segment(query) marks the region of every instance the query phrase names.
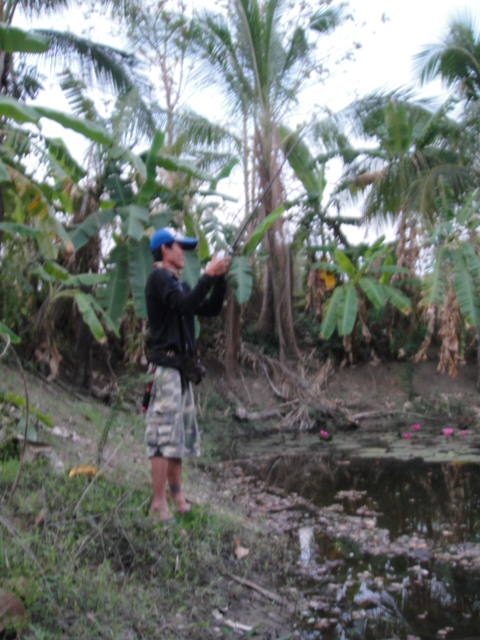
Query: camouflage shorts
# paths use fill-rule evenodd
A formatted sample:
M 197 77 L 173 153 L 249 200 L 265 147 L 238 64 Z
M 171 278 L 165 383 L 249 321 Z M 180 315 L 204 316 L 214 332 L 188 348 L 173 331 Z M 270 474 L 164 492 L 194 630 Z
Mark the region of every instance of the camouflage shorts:
M 192 385 L 189 383 L 182 393 L 180 374 L 176 369 L 165 367 L 157 366 L 151 391 L 150 401 L 146 415 L 146 425 L 145 440 L 148 458 L 160 455 L 170 458 L 181 458 L 185 456 L 200 456 L 200 439 L 196 417 Z

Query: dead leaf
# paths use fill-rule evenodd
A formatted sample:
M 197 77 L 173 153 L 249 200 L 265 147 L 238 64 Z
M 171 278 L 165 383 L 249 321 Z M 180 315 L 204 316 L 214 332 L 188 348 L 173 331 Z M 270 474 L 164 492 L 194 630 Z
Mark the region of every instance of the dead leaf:
M 0 632 L 1 632 L 10 627 L 14 627 L 16 622 L 19 622 L 26 619 L 26 612 L 23 604 L 12 592 L 6 591 L 2 591 L 0 594 Z
M 77 467 L 72 468 L 69 474 L 69 478 L 72 478 L 78 475 L 84 475 L 82 476 L 92 477 L 96 476 L 98 472 L 96 468 L 90 465 L 82 465 Z
M 245 548 L 240 545 L 240 539 L 237 537 L 234 538 L 235 548 L 235 554 L 236 558 L 240 560 L 240 559 L 244 558 L 249 555 L 249 549 Z
M 44 523 L 46 512 L 45 508 L 42 508 L 36 516 L 34 526 L 37 527 L 38 527 Z

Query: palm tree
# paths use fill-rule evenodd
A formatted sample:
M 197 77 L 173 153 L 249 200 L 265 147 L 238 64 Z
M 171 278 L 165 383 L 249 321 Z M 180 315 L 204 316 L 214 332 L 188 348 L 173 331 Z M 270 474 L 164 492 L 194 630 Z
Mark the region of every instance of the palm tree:
M 92 42 L 82 37 L 49 29 L 35 29 L 27 32 L 12 25 L 18 9 L 29 18 L 35 18 L 43 14 L 50 15 L 69 6 L 68 0 L 50 0 L 46 2 L 25 0 L 21 2 L 0 1 L 0 94 L 10 97 L 22 102 L 36 98 L 42 87 L 40 68 L 40 61 L 50 63 L 55 69 L 59 63 L 68 64 L 76 61 L 83 76 L 87 81 L 94 77 L 104 86 L 109 86 L 117 92 L 133 88 L 135 77 L 136 59 L 131 55 L 114 48 Z M 3 184 L 0 184 L 0 223 L 9 215 L 5 208 Z M 34 56 L 34 64 L 29 64 L 29 60 Z M 20 111 L 17 106 L 12 105 L 13 110 Z M 3 238 L 0 234 L 0 247 Z
M 420 81 L 423 84 L 439 76 L 445 84 L 462 100 L 467 102 L 476 101 L 480 98 L 480 31 L 471 16 L 465 15 L 464 16 L 452 19 L 445 37 L 438 43 L 425 46 L 416 57 Z
M 48 40 L 49 44 L 48 49 L 40 51 L 33 49 L 29 52 L 42 55 L 44 62 L 58 68 L 59 64 L 69 65 L 73 62 L 79 65 L 83 77 L 87 80 L 94 78 L 103 86 L 109 86 L 117 92 L 131 88 L 137 80 L 136 72 L 137 62 L 134 56 L 116 48 L 97 43 L 69 32 L 65 33 L 51 29 L 32 29 L 31 33 Z M 38 64 L 40 58 L 36 55 L 34 66 L 27 66 L 26 55 L 29 51 L 24 49 L 25 54 L 17 54 L 18 62 L 13 56 L 13 52 L 0 44 L 0 67 L 1 91 L 17 97 L 35 97 L 42 85 Z M 46 2 L 24 0 L 20 2 L 0 1 L 0 21 L 3 33 L 15 32 L 14 21 L 17 11 L 21 11 L 28 19 L 32 20 L 43 15 L 53 15 L 73 4 L 68 0 L 50 0 Z M 110 1 L 104 5 L 111 5 Z M 5 42 L 4 35 L 1 40 Z
M 333 198 L 347 194 L 354 200 L 363 197 L 362 211 L 365 221 L 383 221 L 398 224 L 397 263 L 399 267 L 408 267 L 412 272 L 417 254 L 416 234 L 425 222 L 435 219 L 438 192 L 447 185 L 459 200 L 471 184 L 472 176 L 467 167 L 462 166 L 460 154 L 456 145 L 461 135 L 461 129 L 455 121 L 449 118 L 445 106 L 433 112 L 427 102 L 413 101 L 410 96 L 395 92 L 389 95 L 373 94 L 355 102 L 337 117 L 339 121 L 350 122 L 354 136 L 369 143 L 365 147 L 355 148 L 345 142 L 345 133 L 339 135 L 338 153 L 344 160 L 344 171 Z
M 282 0 L 231 0 L 228 18 L 210 13 L 204 14 L 192 24 L 191 40 L 195 47 L 214 69 L 219 82 L 230 100 L 230 106 L 242 131 L 245 213 L 245 221 L 258 211 L 260 216 L 266 217 L 282 203 L 284 191 L 280 175 L 283 164 L 283 153 L 279 125 L 289 112 L 308 71 L 311 71 L 313 45 L 308 40 L 308 23 L 291 25 L 284 20 Z M 284 218 L 280 217 L 267 231 L 264 243 L 267 257 L 262 307 L 257 324 L 259 331 L 264 334 L 276 333 L 279 343 L 281 362 L 298 361 L 301 357 L 296 340 L 293 322 L 291 265 Z M 320 30 L 328 30 L 337 24 L 339 14 L 330 8 L 323 12 L 324 23 L 317 14 L 310 24 Z M 261 206 L 255 207 L 257 200 Z
M 460 320 L 460 314 L 472 326 L 476 326 L 478 349 L 477 357 L 479 365 L 478 383 L 480 387 L 480 306 L 479 297 L 477 225 L 479 170 L 478 148 L 480 133 L 479 123 L 480 105 L 480 29 L 471 16 L 466 14 L 451 20 L 445 36 L 436 44 L 425 46 L 417 56 L 419 77 L 422 84 L 439 77 L 452 91 L 455 98 L 460 102 L 461 110 L 459 115 L 462 137 L 458 145 L 464 166 L 468 168 L 471 178 L 469 185 L 471 193 L 467 193 L 460 208 L 452 206 L 448 199 L 441 199 L 444 218 L 440 220 L 435 236 L 435 250 L 430 277 L 424 282 L 427 293 L 425 300 L 439 310 L 440 334 L 442 338 L 442 349 L 439 367 L 443 370 L 448 369 L 451 374 L 455 374 L 460 357 L 459 336 L 464 327 Z M 458 322 L 452 322 L 454 305 L 457 312 Z M 457 351 L 450 349 L 449 345 L 457 345 Z

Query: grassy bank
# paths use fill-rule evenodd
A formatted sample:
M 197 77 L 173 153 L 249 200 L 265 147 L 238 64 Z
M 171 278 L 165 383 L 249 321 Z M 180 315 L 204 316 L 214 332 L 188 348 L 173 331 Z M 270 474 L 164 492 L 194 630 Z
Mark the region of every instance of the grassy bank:
M 17 381 L 15 370 L 2 367 L 3 393 L 0 409 L 2 424 L 2 452 L 0 462 L 0 593 L 0 611 L 5 594 L 14 594 L 26 612 L 11 622 L 10 637 L 35 638 L 201 638 L 228 637 L 232 632 L 231 619 L 248 620 L 248 629 L 259 638 L 278 637 L 280 630 L 289 634 L 291 613 L 240 585 L 238 576 L 279 589 L 285 587 L 284 571 L 289 563 L 290 551 L 286 539 L 274 538 L 222 504 L 214 483 L 202 482 L 200 468 L 186 466 L 187 486 L 204 491 L 190 513 L 165 524 L 154 522 L 149 515 L 150 489 L 148 469 L 143 456 L 143 417 L 127 403 L 115 408 L 59 389 L 28 375 L 31 416 L 41 410 L 49 425 L 33 417 L 29 431 L 32 440 L 19 476 L 18 486 L 12 495 L 19 464 L 18 453 L 22 443 L 6 446 L 8 434 L 18 433 L 26 409 L 12 399 Z M 213 397 L 202 409 L 212 431 L 222 410 L 221 401 Z M 98 464 L 101 475 L 68 477 L 75 464 Z M 207 459 L 212 463 L 217 453 L 213 431 L 206 435 Z M 240 543 L 249 553 L 240 560 L 234 552 Z M 266 621 L 264 605 L 275 615 Z M 5 630 L 9 623 L 5 616 L 0 628 Z

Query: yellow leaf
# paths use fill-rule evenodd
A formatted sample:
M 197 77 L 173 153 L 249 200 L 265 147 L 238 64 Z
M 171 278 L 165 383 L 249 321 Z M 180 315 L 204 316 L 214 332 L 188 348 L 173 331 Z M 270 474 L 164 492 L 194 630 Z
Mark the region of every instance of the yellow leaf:
M 83 465 L 76 467 L 72 468 L 69 474 L 69 479 L 78 475 L 84 475 L 82 476 L 92 477 L 96 476 L 98 472 L 96 468 L 92 466 L 88 465 Z
M 324 270 L 320 270 L 319 275 L 319 279 L 323 279 L 325 286 L 327 290 L 332 289 L 335 287 L 335 275 L 332 273 L 328 272 Z

